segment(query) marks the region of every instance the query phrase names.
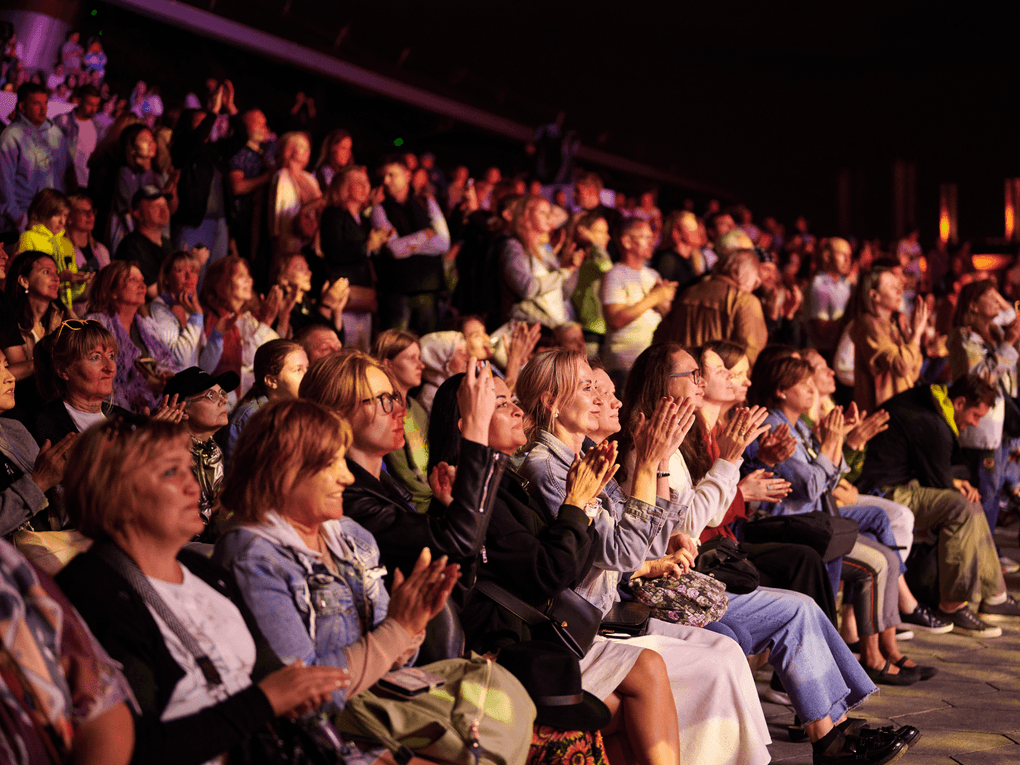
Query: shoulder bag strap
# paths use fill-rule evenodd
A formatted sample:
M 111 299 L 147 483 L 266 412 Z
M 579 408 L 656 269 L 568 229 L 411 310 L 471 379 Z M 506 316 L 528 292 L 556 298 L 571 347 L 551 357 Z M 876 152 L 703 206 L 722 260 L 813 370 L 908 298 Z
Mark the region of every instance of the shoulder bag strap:
M 126 580 L 131 588 L 153 609 L 193 656 L 202 672 L 208 685 L 214 687 L 222 684 L 222 680 L 218 671 L 212 661 L 156 591 L 134 561 L 125 553 L 112 543 L 102 543 L 93 546 L 92 550 Z
M 499 585 L 490 580 L 480 580 L 475 583 L 474 589 L 480 592 L 530 625 L 533 626 L 552 621 L 548 616 L 515 596 Z

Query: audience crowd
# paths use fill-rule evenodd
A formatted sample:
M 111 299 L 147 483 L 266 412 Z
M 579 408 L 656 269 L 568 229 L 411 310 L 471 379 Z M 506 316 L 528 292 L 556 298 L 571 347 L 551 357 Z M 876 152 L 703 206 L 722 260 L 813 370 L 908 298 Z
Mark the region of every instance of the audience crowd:
M 936 675 L 900 650 L 915 630 L 995 639 L 1020 611 L 1003 578 L 1020 566 L 997 552 L 992 533 L 1020 510 L 1020 264 L 1003 274 L 974 272 L 967 248 L 922 250 L 916 230 L 897 242 L 816 236 L 802 217 L 789 229 L 742 206 L 659 211 L 655 189 L 614 197 L 596 173 L 578 169 L 555 185 L 489 167 L 475 180 L 463 165 L 445 174 L 433 155 L 396 154 L 359 166 L 351 134 L 338 126 L 318 146 L 302 128 L 274 134 L 261 110 L 224 79 L 182 104 L 163 103 L 158 86 L 139 81 L 126 98 L 110 92 L 101 42 L 69 34 L 54 71 L 28 76 L 13 38 L 4 50 L 2 80 L 18 101 L 0 136 L 0 536 L 0 762 L 201 763 L 245 761 L 267 723 L 303 719 L 349 764 L 441 760 L 346 728 L 353 705 L 405 668 L 476 653 L 510 668 L 533 702 L 510 710 L 514 737 L 529 742 L 528 763 L 765 764 L 770 738 L 750 670 L 770 663 L 775 672 L 765 697 L 797 711 L 790 739 L 810 741 L 815 764 L 895 761 L 922 735 L 915 727 L 871 728 L 849 714 L 882 685 L 911 685 Z M 724 613 L 697 625 L 662 607 L 628 635 L 618 614 L 641 612 L 640 591 L 682 592 L 705 562 L 736 546 L 755 583 L 728 591 Z M 540 615 L 568 601 L 603 627 L 575 657 Z M 811 536 L 837 527 L 851 537 L 834 553 Z M 551 691 L 547 660 L 575 679 Z M 302 95 L 293 113 L 314 116 L 314 104 Z M 51 99 L 73 108 L 50 120 Z

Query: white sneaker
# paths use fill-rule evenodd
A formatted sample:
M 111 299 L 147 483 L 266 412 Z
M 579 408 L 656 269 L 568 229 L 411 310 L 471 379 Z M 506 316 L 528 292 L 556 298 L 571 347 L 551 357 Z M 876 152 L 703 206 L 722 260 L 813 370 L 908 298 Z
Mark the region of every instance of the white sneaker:
M 1020 571 L 1020 563 L 1004 556 L 999 558 L 1001 568 L 1004 575 L 1008 574 L 1012 574 Z

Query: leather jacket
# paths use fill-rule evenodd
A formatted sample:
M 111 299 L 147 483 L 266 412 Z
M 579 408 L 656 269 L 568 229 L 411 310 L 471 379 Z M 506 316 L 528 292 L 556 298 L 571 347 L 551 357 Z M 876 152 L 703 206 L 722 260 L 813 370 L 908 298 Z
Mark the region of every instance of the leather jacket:
M 507 456 L 487 447 L 462 438 L 460 458 L 453 488 L 453 502 L 446 508 L 435 499 L 428 514 L 420 514 L 414 510 L 407 491 L 383 471 L 378 480 L 349 458 L 347 462 L 356 482 L 344 491 L 344 511 L 346 516 L 356 521 L 374 536 L 380 549 L 382 563 L 393 573 L 394 567 L 400 568 L 405 575 L 409 575 L 424 546 L 431 549 L 433 560 L 447 554 L 451 562 L 462 563 L 462 577 L 454 594 L 455 601 L 462 605 L 466 589 L 473 585 L 474 562 L 483 545 Z

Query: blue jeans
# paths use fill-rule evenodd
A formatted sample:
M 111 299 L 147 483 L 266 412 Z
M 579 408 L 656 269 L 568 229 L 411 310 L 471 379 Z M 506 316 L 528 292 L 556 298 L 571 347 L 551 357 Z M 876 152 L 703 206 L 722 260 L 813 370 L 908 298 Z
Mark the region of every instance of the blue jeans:
M 864 503 L 856 505 L 850 505 L 839 508 L 840 516 L 855 520 L 859 523 L 860 534 L 880 543 L 896 552 L 897 542 L 893 534 L 887 513 L 882 509 L 878 507 L 867 505 L 864 497 Z M 898 556 L 899 560 L 899 570 L 897 575 L 905 573 L 906 569 L 902 556 Z
M 766 647 L 771 649 L 770 659 L 799 716 L 807 723 L 827 716 L 834 722 L 840 719 L 846 711 L 857 706 L 877 689 L 824 613 L 810 597 L 801 594 L 773 588 L 760 587 L 753 592 L 746 594 L 729 594 L 730 604 L 720 623 L 738 633 L 747 631 L 753 640 L 752 652 L 760 654 Z

